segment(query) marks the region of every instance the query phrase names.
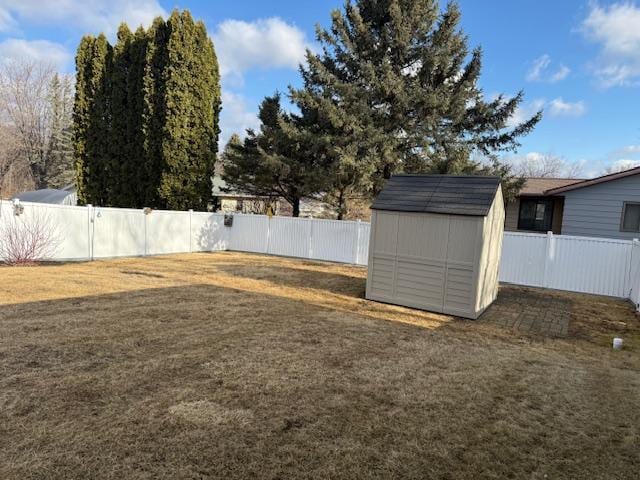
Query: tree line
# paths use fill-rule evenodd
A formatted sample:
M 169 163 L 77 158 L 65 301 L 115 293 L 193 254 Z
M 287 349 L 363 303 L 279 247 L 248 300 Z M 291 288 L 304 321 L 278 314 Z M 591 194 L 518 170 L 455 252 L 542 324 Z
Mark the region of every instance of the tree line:
M 73 104 L 73 82 L 71 77 L 57 73 L 48 63 L 24 61 L 4 61 L 0 67 L 0 198 L 8 198 L 22 191 L 46 188 L 63 188 L 72 184 L 74 180 L 71 116 Z
M 232 136 L 223 153 L 223 178 L 230 188 L 262 196 L 281 196 L 293 206 L 294 216 L 299 213 L 300 200 L 305 197 L 321 197 L 334 207 L 338 218 L 344 218 L 350 199 L 358 196 L 373 197 L 380 191 L 385 179 L 396 173 L 423 173 L 501 175 L 507 199 L 513 197 L 524 181 L 512 173 L 509 165 L 500 162 L 499 154 L 518 149 L 520 137 L 529 133 L 541 119 L 541 111 L 517 125 L 511 125 L 512 116 L 523 100 L 523 91 L 511 97 L 500 95 L 487 100 L 479 84 L 482 60 L 481 48 L 469 50 L 467 37 L 460 27 L 461 12 L 456 3 L 450 3 L 442 12 L 436 0 L 347 0 L 343 10 L 333 10 L 330 29 L 316 27 L 320 53 L 307 51 L 305 64 L 300 67 L 303 87 L 289 87 L 288 100 L 293 104 L 289 112 L 283 107 L 281 93 L 266 97 L 259 108 L 260 129 L 247 131 L 243 140 L 237 135 Z
M 74 143 L 78 197 L 80 202 L 106 206 L 181 209 L 206 209 L 210 199 L 219 132 L 220 90 L 218 64 L 213 45 L 202 22 L 194 20 L 188 11 L 174 10 L 167 20 L 156 18 L 148 30 L 140 27 L 133 33 L 125 23 L 119 28 L 115 45 L 110 44 L 104 34 L 82 37 L 76 56 L 76 85 L 73 115 Z

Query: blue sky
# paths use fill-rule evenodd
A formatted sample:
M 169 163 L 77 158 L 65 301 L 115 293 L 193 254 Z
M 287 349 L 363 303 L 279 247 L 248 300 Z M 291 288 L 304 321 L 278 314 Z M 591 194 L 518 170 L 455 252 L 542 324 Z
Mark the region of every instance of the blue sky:
M 567 162 L 581 164 L 584 177 L 600 174 L 606 168 L 631 161 L 640 163 L 640 1 L 540 0 L 495 0 L 484 2 L 461 0 L 462 26 L 473 46 L 480 45 L 484 52 L 484 65 L 481 83 L 487 97 L 501 92 L 512 94 L 523 88 L 526 101 L 516 116 L 522 118 L 540 108 L 545 110 L 544 118 L 533 134 L 524 139 L 522 149 L 509 161 L 517 162 L 522 158 L 535 159 L 547 153 L 563 157 Z M 0 0 L 0 58 L 31 57 L 53 62 L 61 71 L 73 72 L 73 53 L 82 34 L 104 31 L 112 38 L 120 20 L 125 20 L 131 25 L 148 24 L 155 15 L 165 15 L 174 7 L 190 9 L 195 17 L 205 22 L 215 42 L 223 75 L 223 140 L 235 131 L 256 125 L 255 112 L 262 97 L 276 90 L 285 91 L 288 84 L 298 84 L 299 78 L 296 65 L 302 60 L 305 48 L 314 45 L 314 24 L 328 25 L 330 10 L 343 4 L 335 0 L 317 0 L 312 2 L 240 0 L 232 2 L 195 0 L 172 1 L 158 0 Z

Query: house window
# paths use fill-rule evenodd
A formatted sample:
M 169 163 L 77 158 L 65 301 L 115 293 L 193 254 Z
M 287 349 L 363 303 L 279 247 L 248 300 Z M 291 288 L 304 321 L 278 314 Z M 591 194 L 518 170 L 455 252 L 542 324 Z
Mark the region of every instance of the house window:
M 236 201 L 236 211 L 241 212 L 243 212 L 244 203 L 242 199 L 240 199 Z
M 554 203 L 552 199 L 531 199 L 521 198 L 518 222 L 518 229 L 531 231 L 546 232 L 552 230 L 553 213 Z
M 620 230 L 624 232 L 640 232 L 640 203 L 626 202 L 623 205 L 621 224 Z

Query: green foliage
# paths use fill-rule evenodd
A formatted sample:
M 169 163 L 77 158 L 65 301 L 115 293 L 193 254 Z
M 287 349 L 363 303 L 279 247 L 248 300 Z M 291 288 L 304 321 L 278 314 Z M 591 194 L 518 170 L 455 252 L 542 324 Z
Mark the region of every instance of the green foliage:
M 291 204 L 293 209 L 293 216 L 299 216 L 301 198 L 318 194 L 326 183 L 326 174 L 322 164 L 309 148 L 309 132 L 313 131 L 311 125 L 306 129 L 300 127 L 306 119 L 302 117 L 293 117 L 282 111 L 280 94 L 264 98 L 259 110 L 260 132 L 249 130 L 243 142 L 237 135 L 232 136 L 225 149 L 222 157 L 224 168 L 223 179 L 228 186 L 237 190 L 259 196 L 271 197 L 280 196 Z
M 307 52 L 307 66 L 301 67 L 304 87 L 290 90 L 292 98 L 302 112 L 314 112 L 321 131 L 316 137 L 318 150 L 323 150 L 335 174 L 335 191 L 363 190 L 375 194 L 390 175 L 396 172 L 469 173 L 481 174 L 496 168 L 485 168 L 471 160 L 473 156 L 495 157 L 498 152 L 514 150 L 519 146 L 518 139 L 532 130 L 542 116 L 540 112 L 517 126 L 509 126 L 509 120 L 523 99 L 522 91 L 512 98 L 501 96 L 487 102 L 478 84 L 481 70 L 481 49 L 469 51 L 466 37 L 459 27 L 461 13 L 457 5 L 451 2 L 442 13 L 437 0 L 347 0 L 343 11 L 332 11 L 332 25 L 329 31 L 318 27 L 317 38 L 322 47 L 321 53 Z
M 218 67 L 213 45 L 202 22 L 194 22 L 188 11 L 182 12 L 174 11 L 167 21 L 167 62 L 170 67 L 166 70 L 163 102 L 164 116 L 161 144 L 162 157 L 165 165 L 159 188 L 161 202 L 171 209 L 199 208 L 204 210 L 211 195 L 211 180 L 213 175 L 219 129 L 218 118 L 220 96 Z
M 76 93 L 74 107 L 74 145 L 76 164 L 76 178 L 79 202 L 108 205 L 109 165 L 109 146 L 110 142 L 109 131 L 108 71 L 112 57 L 112 50 L 103 34 L 97 37 L 85 36 L 81 41 L 76 58 L 77 71 L 76 76 Z
M 190 14 L 175 10 L 167 21 L 158 17 L 148 31 L 140 28 L 133 34 L 125 24 L 119 28 L 117 45 L 112 49 L 103 37 L 84 37 L 77 53 L 77 88 L 74 111 L 75 148 L 79 197 L 82 201 L 103 205 L 137 207 L 147 206 L 176 209 L 205 209 L 211 196 L 211 180 L 217 148 L 220 91 L 218 67 L 213 45 L 202 22 L 194 22 Z

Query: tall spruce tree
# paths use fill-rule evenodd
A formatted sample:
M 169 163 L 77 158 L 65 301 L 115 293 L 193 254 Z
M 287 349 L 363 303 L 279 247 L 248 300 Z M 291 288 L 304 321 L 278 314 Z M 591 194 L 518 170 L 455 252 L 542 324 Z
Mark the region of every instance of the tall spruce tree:
M 317 140 L 330 147 L 326 152 L 338 174 L 338 180 L 351 188 L 364 188 L 373 193 L 379 190 L 385 178 L 396 172 L 472 173 L 499 172 L 509 175 L 497 163 L 496 153 L 516 149 L 520 137 L 530 132 L 541 118 L 541 112 L 513 127 L 508 123 L 523 98 L 522 92 L 510 98 L 501 95 L 493 100 L 486 100 L 478 84 L 481 70 L 481 49 L 469 51 L 466 37 L 459 27 L 461 13 L 456 3 L 450 3 L 442 13 L 437 0 L 347 0 L 343 11 L 333 10 L 331 30 L 318 27 L 317 38 L 322 47 L 321 53 L 307 52 L 307 65 L 301 68 L 304 87 L 291 90 L 291 97 L 302 111 L 314 110 L 326 127 Z M 484 168 L 471 159 L 479 155 L 490 158 L 494 167 Z
M 315 155 L 307 148 L 312 146 L 305 135 L 311 131 L 311 124 L 308 129 L 296 128 L 295 122 L 300 123 L 310 119 L 302 116 L 295 119 L 282 111 L 280 94 L 264 98 L 259 110 L 260 132 L 249 130 L 243 142 L 238 136 L 232 136 L 223 153 L 223 180 L 231 187 L 244 192 L 267 197 L 281 197 L 291 204 L 294 218 L 300 215 L 300 199 L 317 194 L 322 190 L 327 178 L 322 163 L 318 162 L 319 156 Z

